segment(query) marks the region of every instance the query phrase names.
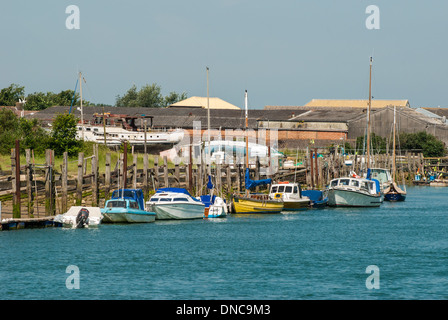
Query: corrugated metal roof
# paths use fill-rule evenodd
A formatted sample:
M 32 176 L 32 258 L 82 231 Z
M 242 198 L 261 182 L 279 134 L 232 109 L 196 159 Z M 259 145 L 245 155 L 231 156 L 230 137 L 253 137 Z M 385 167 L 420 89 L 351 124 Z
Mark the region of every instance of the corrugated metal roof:
M 310 106 L 317 107 L 315 106 L 328 107 L 343 107 L 364 108 L 368 108 L 368 99 L 362 100 L 364 99 L 356 100 L 344 100 L 322 99 L 313 99 L 304 106 Z M 405 107 L 410 107 L 409 100 L 382 100 L 372 99 L 372 109 L 377 108 L 383 108 L 388 106 Z

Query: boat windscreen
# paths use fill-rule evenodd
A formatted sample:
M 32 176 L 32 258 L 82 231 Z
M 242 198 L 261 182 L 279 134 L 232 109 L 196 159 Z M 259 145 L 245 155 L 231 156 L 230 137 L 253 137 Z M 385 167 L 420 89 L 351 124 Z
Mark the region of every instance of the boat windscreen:
M 107 203 L 107 207 L 110 208 L 125 208 L 126 206 L 126 201 L 110 201 Z

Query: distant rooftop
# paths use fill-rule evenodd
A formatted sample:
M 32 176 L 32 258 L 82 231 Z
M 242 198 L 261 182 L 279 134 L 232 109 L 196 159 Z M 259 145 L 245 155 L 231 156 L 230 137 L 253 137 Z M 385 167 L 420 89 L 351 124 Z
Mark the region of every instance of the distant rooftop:
M 343 100 L 321 99 L 313 99 L 304 106 L 311 107 L 346 107 L 363 108 L 367 108 L 369 102 L 367 99 L 363 100 Z M 376 109 L 383 108 L 388 106 L 405 107 L 410 107 L 409 100 L 382 100 L 372 99 L 372 109 Z
M 180 101 L 169 106 L 170 108 L 175 107 L 179 107 L 198 108 L 207 109 L 208 107 L 211 109 L 229 109 L 240 110 L 240 108 L 225 101 L 219 98 L 213 97 L 208 98 L 206 97 L 200 97 L 194 96 L 181 101 Z

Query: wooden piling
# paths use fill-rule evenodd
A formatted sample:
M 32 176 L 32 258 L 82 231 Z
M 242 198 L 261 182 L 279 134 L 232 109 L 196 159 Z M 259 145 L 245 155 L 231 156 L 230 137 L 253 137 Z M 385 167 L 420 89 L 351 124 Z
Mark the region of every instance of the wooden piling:
M 45 203 L 46 213 L 48 216 L 52 216 L 56 214 L 55 199 L 55 185 L 54 180 L 55 182 L 54 171 L 54 151 L 47 148 L 46 153 L 46 166 L 45 173 L 46 177 L 45 190 L 45 197 L 46 195 Z
M 64 151 L 63 156 L 63 160 L 61 178 L 62 195 L 61 202 L 62 200 L 61 205 L 62 213 L 63 213 L 67 212 L 68 208 L 68 180 L 67 182 L 68 176 L 68 153 Z
M 92 206 L 96 207 L 97 206 L 99 205 L 99 192 L 98 173 L 98 169 L 99 171 L 98 164 L 98 154 L 97 145 L 94 145 L 94 149 L 95 151 L 94 156 L 93 156 L 91 161 L 92 165 Z
M 105 164 L 105 182 L 104 195 L 105 201 L 109 200 L 110 199 L 111 179 L 111 153 L 106 153 Z
M 18 140 L 16 140 L 16 145 L 14 149 L 11 149 L 11 172 L 13 180 L 12 182 L 13 204 L 13 218 L 21 218 L 21 213 L 20 180 L 20 159 L 16 156 L 21 154 L 20 153 L 17 143 Z
M 84 163 L 84 153 L 82 152 L 78 154 L 78 167 L 76 195 L 76 205 L 81 207 L 82 203 L 82 191 L 83 183 Z

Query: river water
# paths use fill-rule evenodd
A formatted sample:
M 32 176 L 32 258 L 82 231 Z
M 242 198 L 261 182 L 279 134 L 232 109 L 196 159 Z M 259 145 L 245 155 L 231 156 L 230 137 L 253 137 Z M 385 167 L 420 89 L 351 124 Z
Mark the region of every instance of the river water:
M 159 221 L 149 224 L 117 225 L 102 225 L 95 229 L 77 229 L 50 228 L 0 232 L 0 295 L 1 299 L 99 299 L 216 300 L 239 299 L 264 300 L 333 299 L 448 299 L 448 188 L 420 187 L 408 187 L 408 197 L 404 203 L 385 203 L 379 208 L 331 208 L 273 215 L 232 215 L 223 219 L 180 221 Z

